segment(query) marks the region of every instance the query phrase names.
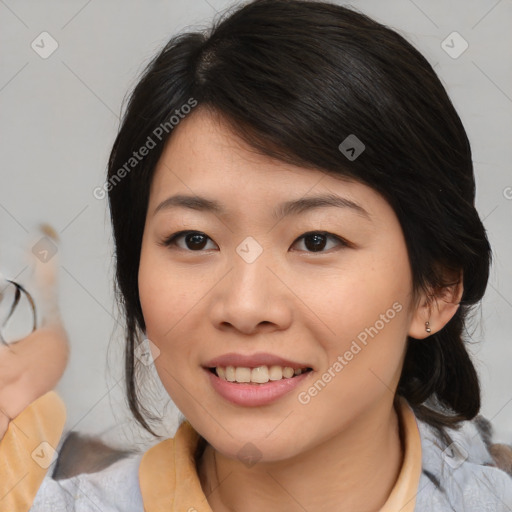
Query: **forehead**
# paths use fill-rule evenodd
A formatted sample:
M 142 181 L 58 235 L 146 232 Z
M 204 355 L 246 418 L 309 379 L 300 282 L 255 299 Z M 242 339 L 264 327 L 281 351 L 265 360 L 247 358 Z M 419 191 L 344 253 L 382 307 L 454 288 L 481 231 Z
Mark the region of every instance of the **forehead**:
M 251 178 L 250 174 L 254 174 L 258 180 L 269 179 L 273 177 L 286 181 L 302 176 L 309 180 L 322 177 L 325 173 L 316 169 L 309 169 L 292 165 L 259 153 L 253 148 L 249 146 L 235 133 L 227 122 L 220 116 L 211 114 L 208 110 L 198 108 L 176 126 L 167 142 L 161 157 L 157 165 L 155 174 L 165 175 L 174 172 L 186 172 L 188 177 L 194 181 L 208 180 L 213 181 L 234 179 L 241 176 L 246 180 Z
M 384 200 L 378 193 L 366 185 L 342 176 L 336 176 L 321 169 L 296 166 L 258 153 L 238 137 L 222 119 L 198 108 L 174 128 L 172 135 L 168 140 L 156 167 L 151 186 L 150 209 L 154 207 L 173 193 L 211 197 L 224 204 L 238 203 L 242 206 L 253 202 L 263 208 L 269 209 L 272 204 L 317 194 L 341 195 L 346 199 L 359 203 L 363 202 L 367 204 L 364 208 L 368 211 L 372 209 L 371 203 Z

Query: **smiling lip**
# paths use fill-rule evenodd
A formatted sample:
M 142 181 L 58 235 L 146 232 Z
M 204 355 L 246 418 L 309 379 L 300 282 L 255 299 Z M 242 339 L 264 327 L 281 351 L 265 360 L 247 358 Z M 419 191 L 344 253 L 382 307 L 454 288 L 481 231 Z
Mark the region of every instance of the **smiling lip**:
M 283 367 L 290 367 L 294 369 L 307 368 L 313 368 L 307 363 L 302 363 L 291 361 L 269 353 L 257 353 L 249 356 L 235 353 L 228 353 L 215 358 L 207 362 L 202 366 L 206 368 L 225 367 L 229 366 L 255 368 L 259 366 L 270 366 L 275 365 Z
M 249 384 L 225 381 L 207 368 L 203 369 L 210 379 L 210 383 L 216 392 L 225 399 L 232 403 L 242 406 L 254 407 L 269 404 L 277 400 L 297 387 L 302 382 L 310 377 L 311 371 L 289 378 L 285 378 L 275 381 L 270 381 L 264 384 Z
M 295 388 L 306 379 L 310 377 L 312 370 L 292 377 L 274 381 L 270 381 L 264 384 L 255 384 L 231 382 L 218 377 L 216 373 L 211 371 L 212 368 L 229 366 L 238 367 L 255 368 L 261 366 L 273 366 L 290 367 L 296 369 L 313 368 L 309 364 L 289 360 L 269 353 L 258 353 L 251 355 L 245 355 L 234 353 L 228 353 L 205 362 L 203 367 L 208 376 L 210 384 L 219 395 L 230 402 L 237 405 L 253 407 L 269 404 L 277 400 Z

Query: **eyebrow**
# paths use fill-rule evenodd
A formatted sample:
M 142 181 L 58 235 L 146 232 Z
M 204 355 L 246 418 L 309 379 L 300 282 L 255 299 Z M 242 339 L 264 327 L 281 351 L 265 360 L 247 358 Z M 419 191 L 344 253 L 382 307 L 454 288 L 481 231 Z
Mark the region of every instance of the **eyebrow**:
M 329 207 L 346 208 L 351 209 L 360 215 L 371 221 L 371 216 L 362 206 L 351 200 L 334 194 L 322 194 L 324 195 L 310 196 L 284 202 L 278 205 L 273 214 L 274 220 L 280 220 L 285 217 L 292 215 L 297 215 L 315 209 Z M 186 208 L 201 211 L 211 212 L 220 216 L 226 216 L 228 213 L 224 206 L 218 201 L 199 196 L 192 196 L 180 194 L 169 197 L 161 202 L 154 210 L 153 215 L 155 215 L 160 211 L 171 209 L 177 207 Z

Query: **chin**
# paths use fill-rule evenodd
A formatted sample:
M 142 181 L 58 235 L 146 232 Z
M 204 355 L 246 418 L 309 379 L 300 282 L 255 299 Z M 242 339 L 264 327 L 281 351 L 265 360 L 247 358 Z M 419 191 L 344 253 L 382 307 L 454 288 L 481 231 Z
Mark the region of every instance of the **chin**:
M 255 441 L 248 437 L 233 442 L 233 439 L 217 440 L 213 443 L 210 443 L 217 451 L 227 458 L 240 461 L 249 468 L 258 463 L 272 463 L 284 461 L 293 458 L 301 453 L 300 448 L 295 443 L 291 444 L 292 436 L 285 439 L 271 441 L 267 440 L 259 441 Z
M 302 444 L 298 434 L 294 429 L 287 428 L 281 432 L 275 431 L 273 436 L 271 431 L 282 421 L 281 417 L 278 421 L 261 420 L 260 422 L 237 421 L 223 422 L 220 428 L 215 421 L 204 425 L 204 429 L 190 421 L 193 426 L 208 442 L 214 449 L 225 457 L 243 462 L 249 468 L 256 463 L 265 462 L 269 463 L 283 461 L 300 455 Z M 232 437 L 229 433 L 233 433 Z

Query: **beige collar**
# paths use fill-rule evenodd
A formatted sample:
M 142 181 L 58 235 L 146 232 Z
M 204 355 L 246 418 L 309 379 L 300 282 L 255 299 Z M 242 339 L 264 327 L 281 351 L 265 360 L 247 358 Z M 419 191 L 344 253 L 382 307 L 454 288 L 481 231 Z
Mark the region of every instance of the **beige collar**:
M 165 440 L 150 448 L 143 456 L 139 468 L 139 481 L 146 512 L 182 512 L 187 511 L 212 512 L 199 480 L 194 461 L 194 453 L 200 436 L 188 421 L 184 421 L 178 429 L 174 438 Z M 421 440 L 415 416 L 411 408 L 403 398 L 399 398 L 397 410 L 405 446 L 403 463 L 396 483 L 387 501 L 379 512 L 414 512 L 417 490 L 421 474 L 422 460 Z

